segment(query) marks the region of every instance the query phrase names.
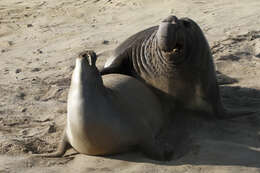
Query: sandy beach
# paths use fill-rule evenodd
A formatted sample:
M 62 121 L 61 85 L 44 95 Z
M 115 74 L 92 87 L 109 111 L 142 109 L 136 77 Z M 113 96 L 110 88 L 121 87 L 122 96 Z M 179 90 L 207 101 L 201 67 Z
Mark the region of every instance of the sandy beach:
M 164 0 L 160 1 L 146 0 L 29 0 L 0 0 L 0 6 L 0 167 L 0 173 L 10 173 L 23 172 L 27 173 L 72 172 L 99 172 L 116 172 L 131 173 L 135 172 L 182 173 L 227 173 L 231 172 L 244 173 L 260 173 L 260 0 Z M 94 49 L 98 55 L 98 67 L 102 67 L 113 49 L 128 37 L 137 32 L 152 26 L 158 25 L 160 21 L 169 15 L 175 15 L 179 17 L 189 17 L 199 24 L 210 44 L 217 71 L 237 81 L 221 85 L 220 90 L 225 107 L 238 110 L 247 110 L 255 112 L 250 115 L 229 120 L 213 121 L 196 120 L 191 127 L 187 127 L 191 132 L 191 141 L 184 150 L 183 155 L 166 162 L 154 161 L 137 152 L 131 152 L 105 157 L 98 157 L 75 154 L 73 150 L 69 150 L 66 154 L 67 157 L 57 158 L 45 158 L 31 157 L 35 153 L 45 153 L 55 151 L 65 125 L 67 96 L 70 83 L 71 74 L 74 67 L 75 56 L 80 52 L 87 49 Z

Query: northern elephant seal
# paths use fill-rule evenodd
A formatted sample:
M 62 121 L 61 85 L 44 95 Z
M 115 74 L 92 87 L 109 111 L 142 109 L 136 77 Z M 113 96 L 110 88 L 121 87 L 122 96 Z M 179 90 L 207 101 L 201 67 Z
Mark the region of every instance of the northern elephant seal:
M 216 73 L 210 48 L 206 39 L 200 27 L 192 20 L 188 18 L 183 18 L 179 19 L 175 16 L 169 16 L 161 22 L 159 26 L 155 26 L 144 30 L 130 37 L 116 48 L 111 58 L 107 60 L 104 67 L 101 71 L 102 75 L 113 73 L 119 73 L 132 76 L 144 82 L 154 88 L 161 98 L 167 97 L 167 101 L 163 101 L 167 105 L 164 107 L 181 108 L 187 108 L 193 110 L 205 112 L 213 117 L 222 118 L 226 116 L 226 112 L 223 107 L 219 92 L 219 88 L 216 77 Z
M 165 160 L 165 153 L 156 143 L 155 138 L 163 124 L 163 117 L 162 108 L 156 96 L 146 85 L 134 78 L 126 75 L 116 74 L 106 75 L 102 78 L 95 64 L 96 60 L 96 54 L 92 51 L 82 52 L 76 60 L 76 64 L 72 76 L 67 105 L 67 123 L 63 139 L 56 153 L 39 155 L 40 156 L 55 157 L 62 156 L 67 148 L 71 146 L 80 153 L 90 155 L 104 155 L 122 152 L 134 146 L 140 147 L 145 154 L 154 159 Z

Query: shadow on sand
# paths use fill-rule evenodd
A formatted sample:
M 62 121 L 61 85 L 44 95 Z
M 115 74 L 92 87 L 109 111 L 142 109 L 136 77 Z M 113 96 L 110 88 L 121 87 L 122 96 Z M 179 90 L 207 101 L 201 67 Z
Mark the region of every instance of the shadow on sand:
M 229 109 L 234 109 L 244 111 L 248 110 L 256 112 L 249 115 L 242 116 L 234 119 L 224 120 L 206 120 L 200 116 L 193 112 L 179 112 L 173 122 L 173 125 L 167 129 L 171 133 L 167 133 L 168 139 L 173 139 L 168 141 L 168 143 L 174 146 L 174 155 L 172 160 L 165 162 L 155 161 L 148 159 L 140 153 L 132 152 L 110 156 L 107 158 L 119 160 L 123 160 L 131 162 L 150 163 L 164 165 L 181 165 L 185 164 L 200 165 L 211 165 L 234 166 L 243 166 L 260 168 L 260 90 L 253 89 L 251 88 L 246 88 L 226 86 L 221 86 L 220 88 L 224 105 Z

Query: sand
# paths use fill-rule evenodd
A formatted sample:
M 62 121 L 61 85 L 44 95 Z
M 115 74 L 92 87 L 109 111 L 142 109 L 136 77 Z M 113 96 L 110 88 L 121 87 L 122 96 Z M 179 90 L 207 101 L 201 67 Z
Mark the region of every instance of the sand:
M 110 172 L 158 172 L 162 173 L 175 172 L 198 172 L 217 173 L 236 172 L 255 173 L 260 172 L 260 31 L 260 0 L 181 0 L 164 0 L 160 1 L 146 0 L 42 0 L 0 0 L 0 7 L 0 149 L 0 173 L 13 172 Z M 66 117 L 66 99 L 75 57 L 80 51 L 87 49 L 94 49 L 99 55 L 98 63 L 99 67 L 103 65 L 110 51 L 130 35 L 148 27 L 156 25 L 169 14 L 173 14 L 179 17 L 189 17 L 196 21 L 202 28 L 211 46 L 217 70 L 221 73 L 237 81 L 221 85 L 221 93 L 225 106 L 230 109 L 255 111 L 251 115 L 230 120 L 215 121 L 199 120 L 192 120 L 183 127 L 189 132 L 189 140 L 176 146 L 176 151 L 180 149 L 183 154 L 167 162 L 154 161 L 147 158 L 138 152 L 132 152 L 106 157 L 97 157 L 67 153 L 67 157 L 59 158 L 38 158 L 32 157 L 32 153 L 42 153 L 51 152 L 55 150 L 64 128 Z M 186 137 L 186 133 L 179 132 L 180 138 Z

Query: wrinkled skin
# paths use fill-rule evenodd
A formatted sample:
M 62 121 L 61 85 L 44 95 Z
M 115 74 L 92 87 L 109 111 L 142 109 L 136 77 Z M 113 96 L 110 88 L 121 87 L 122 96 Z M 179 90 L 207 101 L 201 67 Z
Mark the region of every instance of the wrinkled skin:
M 212 117 L 216 117 L 221 118 L 226 116 L 221 100 L 217 83 L 216 74 L 213 60 L 208 43 L 203 33 L 198 25 L 192 20 L 188 18 L 184 18 L 178 19 L 174 16 L 169 16 L 161 22 L 159 26 L 155 26 L 142 31 L 130 37 L 115 49 L 113 56 L 107 61 L 104 67 L 101 71 L 102 75 L 113 73 L 127 74 L 145 82 L 147 85 L 152 87 L 165 104 L 165 108 L 170 108 L 169 112 L 178 108 L 187 108 L 192 110 L 205 112 Z

